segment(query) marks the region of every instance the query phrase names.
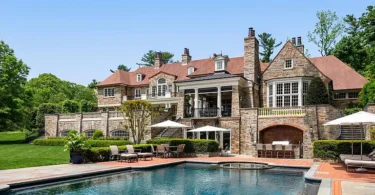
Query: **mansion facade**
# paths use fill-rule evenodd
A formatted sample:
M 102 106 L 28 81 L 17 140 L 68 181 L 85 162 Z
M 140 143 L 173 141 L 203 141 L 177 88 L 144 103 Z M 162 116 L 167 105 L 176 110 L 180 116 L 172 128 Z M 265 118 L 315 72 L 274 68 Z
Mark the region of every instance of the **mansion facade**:
M 350 102 L 357 102 L 358 94 L 367 80 L 346 64 L 333 56 L 328 56 L 313 58 L 306 57 L 304 53 L 304 46 L 300 37 L 287 41 L 270 63 L 262 63 L 259 58 L 259 43 L 255 35 L 255 29 L 249 28 L 248 35 L 244 39 L 244 55 L 240 57 L 231 57 L 221 54 L 214 54 L 208 59 L 193 60 L 189 50 L 185 48 L 179 63 L 162 64 L 161 52 L 157 53 L 153 66 L 147 67 L 141 67 L 134 71 L 130 72 L 119 70 L 114 73 L 97 85 L 99 113 L 61 114 L 46 115 L 46 137 L 65 136 L 70 129 L 76 129 L 90 136 L 94 130 L 99 129 L 107 136 L 129 136 L 129 132 L 121 125 L 127 119 L 117 110 L 124 101 L 140 99 L 145 100 L 166 110 L 159 115 L 157 121 L 174 120 L 194 128 L 206 125 L 216 126 L 231 129 L 220 135 L 222 144 L 229 147 L 231 153 L 240 154 L 255 155 L 255 143 L 271 143 L 275 141 L 287 141 L 300 147 L 299 156 L 305 158 L 312 158 L 312 141 L 320 139 L 344 139 L 345 127 L 340 128 L 323 126 L 324 123 L 343 116 L 343 108 Z M 314 77 L 320 77 L 326 85 L 333 97 L 333 105 L 306 105 L 305 98 L 310 82 Z M 174 129 L 150 129 L 146 139 L 157 137 L 181 137 L 206 139 L 216 137 L 215 132 L 209 132 L 194 134 L 185 129 L 183 131 Z M 367 109 L 372 110 L 374 105 L 368 105 Z

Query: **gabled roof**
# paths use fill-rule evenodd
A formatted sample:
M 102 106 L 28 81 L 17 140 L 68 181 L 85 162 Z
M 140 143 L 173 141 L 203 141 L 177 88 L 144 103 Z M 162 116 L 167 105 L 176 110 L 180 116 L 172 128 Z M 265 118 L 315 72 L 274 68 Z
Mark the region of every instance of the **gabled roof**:
M 231 74 L 223 73 L 214 73 L 214 74 L 207 76 L 199 77 L 185 80 L 177 81 L 175 82 L 188 82 L 199 81 L 208 80 L 219 79 L 228 78 L 238 77 L 240 76 Z

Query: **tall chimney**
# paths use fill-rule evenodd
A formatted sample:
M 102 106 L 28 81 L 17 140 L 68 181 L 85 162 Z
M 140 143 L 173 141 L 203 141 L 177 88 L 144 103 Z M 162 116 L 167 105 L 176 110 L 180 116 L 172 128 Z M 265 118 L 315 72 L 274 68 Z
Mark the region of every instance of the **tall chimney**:
M 291 42 L 292 42 L 293 45 L 296 45 L 296 41 L 295 37 L 293 37 Z
M 256 37 L 255 36 L 255 31 L 253 28 L 249 28 L 249 36 L 244 38 L 244 76 L 247 80 L 252 81 L 256 83 L 258 83 L 258 79 L 260 75 L 260 71 L 259 50 L 259 43 Z
M 299 51 L 303 54 L 304 54 L 304 45 L 302 43 L 301 37 L 298 37 L 297 40 L 297 46 L 296 46 Z
M 154 61 L 154 67 L 156 68 L 160 68 L 162 65 L 162 54 L 160 51 L 156 53 Z
M 183 66 L 188 64 L 191 60 L 191 57 L 189 53 L 189 49 L 188 48 L 184 48 L 184 53 L 182 55 L 182 64 Z

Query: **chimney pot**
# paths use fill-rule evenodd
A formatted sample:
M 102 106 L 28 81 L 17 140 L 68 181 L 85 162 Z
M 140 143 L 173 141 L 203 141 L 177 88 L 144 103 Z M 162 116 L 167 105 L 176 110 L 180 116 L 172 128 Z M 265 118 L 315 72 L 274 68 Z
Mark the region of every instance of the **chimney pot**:
M 298 45 L 302 45 L 301 37 L 298 37 L 297 39 L 297 43 Z
M 294 36 L 292 39 L 292 44 L 295 45 L 296 45 L 296 40 Z
M 248 37 L 251 37 L 253 28 L 251 26 L 248 31 Z
M 189 49 L 188 48 L 184 48 L 184 54 L 189 55 Z

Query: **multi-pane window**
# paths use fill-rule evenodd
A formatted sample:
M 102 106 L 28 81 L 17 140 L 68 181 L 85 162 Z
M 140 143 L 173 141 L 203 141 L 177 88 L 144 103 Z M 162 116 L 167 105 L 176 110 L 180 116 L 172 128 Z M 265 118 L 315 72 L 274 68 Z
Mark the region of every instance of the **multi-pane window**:
M 269 107 L 273 107 L 273 85 L 271 84 L 272 85 L 268 85 L 268 105 Z
M 141 90 L 139 89 L 135 89 L 135 97 L 137 98 L 141 97 Z
M 152 92 L 151 96 L 154 97 L 156 96 L 156 86 L 152 86 Z
M 216 61 L 216 70 L 223 70 L 223 61 Z
M 142 80 L 142 74 L 137 74 L 137 82 L 143 81 Z
M 165 96 L 165 91 L 166 93 L 167 87 L 166 80 L 163 78 L 162 78 L 158 80 L 158 84 L 157 91 L 158 96 Z
M 276 107 L 283 107 L 298 106 L 298 82 L 288 82 L 284 83 L 276 83 Z
M 307 81 L 303 81 L 302 92 L 302 105 L 303 105 L 307 104 L 305 103 L 306 99 L 307 89 L 308 91 L 309 82 Z
M 353 99 L 354 99 L 358 98 L 358 94 L 359 96 L 358 92 L 349 92 L 348 94 L 348 98 Z
M 284 68 L 287 69 L 293 68 L 293 63 L 292 59 L 286 59 L 285 61 Z
M 128 139 L 129 137 L 129 132 L 125 130 L 115 130 L 111 132 L 111 136 L 114 137 L 116 137 Z
M 173 87 L 171 86 L 173 85 L 168 85 L 168 91 L 171 92 L 172 92 Z
M 104 96 L 107 97 L 113 97 L 115 93 L 115 88 L 104 88 Z
M 192 74 L 194 71 L 194 67 L 189 67 L 188 70 L 188 75 Z
M 335 93 L 334 95 L 334 99 L 346 99 L 346 93 Z
M 86 137 L 91 138 L 92 137 L 95 130 L 89 130 L 85 132 Z

